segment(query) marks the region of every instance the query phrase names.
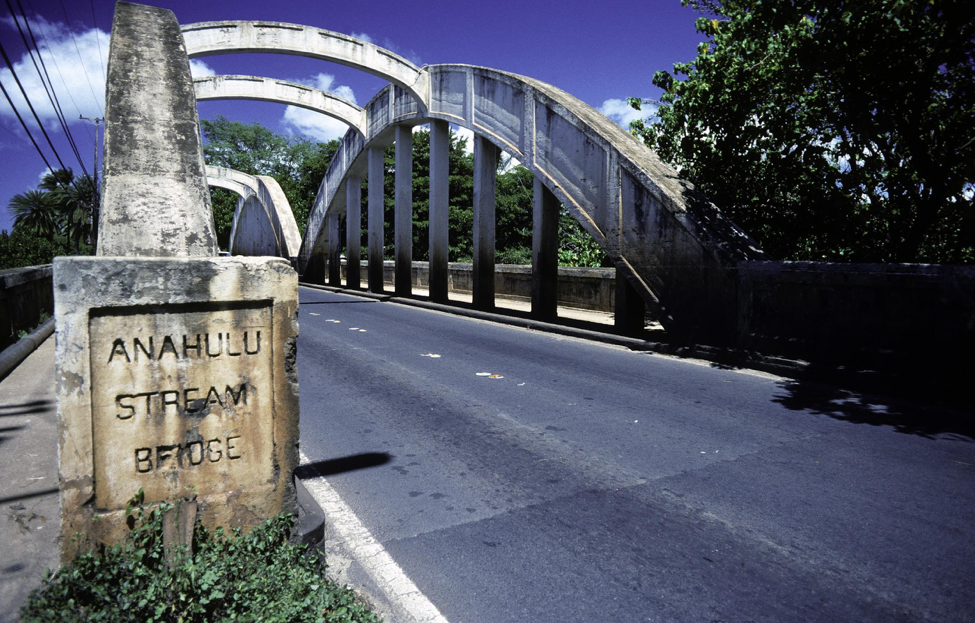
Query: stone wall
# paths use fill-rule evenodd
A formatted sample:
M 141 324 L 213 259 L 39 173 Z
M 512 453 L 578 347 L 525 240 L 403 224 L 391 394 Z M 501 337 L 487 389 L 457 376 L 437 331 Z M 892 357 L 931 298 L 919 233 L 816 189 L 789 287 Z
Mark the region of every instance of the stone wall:
M 31 329 L 36 326 L 42 313 L 52 315 L 54 306 L 52 280 L 52 270 L 50 265 L 44 265 L 0 271 L 0 350 L 17 341 L 19 331 Z

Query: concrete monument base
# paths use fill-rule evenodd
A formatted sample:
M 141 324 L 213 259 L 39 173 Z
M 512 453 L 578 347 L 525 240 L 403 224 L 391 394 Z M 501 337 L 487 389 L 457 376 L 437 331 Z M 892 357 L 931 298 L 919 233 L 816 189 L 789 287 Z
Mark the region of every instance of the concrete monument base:
M 59 452 L 62 523 L 62 556 L 66 561 L 96 544 L 120 541 L 127 530 L 124 519 L 127 500 L 143 488 L 146 504 L 197 494 L 201 520 L 205 526 L 251 527 L 281 512 L 296 512 L 295 491 L 291 476 L 298 463 L 298 389 L 295 356 L 297 328 L 297 275 L 286 260 L 275 258 L 205 258 L 65 257 L 54 261 Z

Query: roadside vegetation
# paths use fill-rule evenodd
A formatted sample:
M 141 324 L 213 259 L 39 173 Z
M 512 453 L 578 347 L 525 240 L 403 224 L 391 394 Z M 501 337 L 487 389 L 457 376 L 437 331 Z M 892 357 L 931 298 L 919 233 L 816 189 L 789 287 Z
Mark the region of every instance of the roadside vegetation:
M 632 131 L 701 190 L 776 259 L 826 261 L 975 263 L 975 4 L 968 0 L 879 0 L 868 2 L 830 2 L 823 0 L 681 0 L 706 15 L 696 21 L 697 30 L 707 37 L 693 60 L 656 73 L 651 82 L 663 92 L 658 101 L 629 100 L 649 117 L 632 125 Z
M 13 196 L 7 206 L 14 217 L 13 232 L 0 231 L 0 270 L 34 265 L 49 264 L 55 256 L 72 254 L 90 255 L 93 251 L 89 243 L 92 229 L 90 219 L 94 186 L 89 176 L 75 177 L 71 169 L 60 169 L 45 174 L 36 188 Z
M 320 552 L 288 542 L 294 519 L 288 515 L 277 516 L 244 535 L 237 530 L 227 533 L 218 528 L 213 534 L 197 523 L 191 548 L 178 549 L 168 562 L 163 540 L 162 515 L 170 506 L 166 504 L 150 507 L 143 504 L 142 490 L 129 502 L 128 521 L 132 529 L 123 543 L 79 556 L 75 561 L 47 574 L 42 586 L 33 592 L 20 612 L 23 623 L 59 622 L 154 623 L 264 622 L 273 623 L 380 623 L 378 619 L 352 591 L 325 578 L 325 559 Z

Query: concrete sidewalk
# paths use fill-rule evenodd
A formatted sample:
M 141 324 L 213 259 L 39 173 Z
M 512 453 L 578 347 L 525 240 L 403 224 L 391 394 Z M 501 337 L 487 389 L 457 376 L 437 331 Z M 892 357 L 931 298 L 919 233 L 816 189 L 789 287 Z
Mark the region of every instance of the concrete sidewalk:
M 52 335 L 0 383 L 0 515 L 0 623 L 18 621 L 18 610 L 32 590 L 40 585 L 47 569 L 58 565 L 59 506 L 58 493 L 56 409 L 54 390 L 54 340 Z

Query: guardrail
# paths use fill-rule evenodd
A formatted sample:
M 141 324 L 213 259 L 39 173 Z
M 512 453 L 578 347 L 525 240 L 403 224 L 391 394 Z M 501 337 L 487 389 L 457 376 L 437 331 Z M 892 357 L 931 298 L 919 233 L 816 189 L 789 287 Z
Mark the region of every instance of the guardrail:
M 18 341 L 20 332 L 34 329 L 38 324 L 42 314 L 53 315 L 53 286 L 51 265 L 42 265 L 0 271 L 0 350 Z

